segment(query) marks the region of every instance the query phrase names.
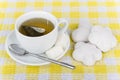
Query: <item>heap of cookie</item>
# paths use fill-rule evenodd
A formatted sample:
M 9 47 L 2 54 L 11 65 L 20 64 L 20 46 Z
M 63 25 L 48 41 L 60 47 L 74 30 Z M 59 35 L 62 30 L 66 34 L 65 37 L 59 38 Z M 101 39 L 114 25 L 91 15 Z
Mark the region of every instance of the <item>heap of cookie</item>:
M 75 30 L 72 32 L 72 38 L 75 43 L 76 41 L 75 47 L 74 45 L 74 50 L 72 55 L 74 59 L 81 62 L 86 65 L 91 66 L 95 64 L 95 62 L 102 59 L 102 52 L 106 52 L 110 50 L 116 46 L 117 45 L 117 41 L 114 35 L 113 35 L 111 30 L 109 29 L 111 28 L 106 27 L 102 27 L 99 25 L 93 26 L 93 27 L 85 25 L 86 26 L 80 26 Z

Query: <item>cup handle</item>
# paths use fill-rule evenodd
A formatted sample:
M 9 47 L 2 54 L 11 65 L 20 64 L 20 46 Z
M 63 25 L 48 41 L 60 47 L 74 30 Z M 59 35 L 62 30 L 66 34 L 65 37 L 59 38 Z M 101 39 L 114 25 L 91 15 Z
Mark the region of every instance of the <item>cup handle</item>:
M 68 27 L 68 21 L 62 18 L 59 18 L 58 21 L 58 27 L 60 24 L 64 24 L 63 28 L 59 30 L 61 31 L 58 32 L 62 33 L 66 32 Z

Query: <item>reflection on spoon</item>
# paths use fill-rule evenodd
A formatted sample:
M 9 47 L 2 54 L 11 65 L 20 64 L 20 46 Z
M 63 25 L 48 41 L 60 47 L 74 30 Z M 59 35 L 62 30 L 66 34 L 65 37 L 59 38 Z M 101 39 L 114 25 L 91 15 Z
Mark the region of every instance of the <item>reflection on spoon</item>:
M 21 56 L 30 55 L 43 60 L 57 64 L 68 68 L 73 69 L 75 68 L 75 66 L 62 62 L 55 60 L 51 59 L 47 57 L 36 54 L 31 54 L 33 53 L 28 52 L 22 48 L 21 47 L 20 45 L 16 44 L 10 44 L 9 46 L 9 50 L 13 52 L 15 54 Z

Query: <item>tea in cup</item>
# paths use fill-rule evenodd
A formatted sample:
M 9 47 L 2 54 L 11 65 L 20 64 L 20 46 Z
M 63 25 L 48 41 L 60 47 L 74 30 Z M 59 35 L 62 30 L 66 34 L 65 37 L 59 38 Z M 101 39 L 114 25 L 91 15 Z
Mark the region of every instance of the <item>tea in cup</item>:
M 18 40 L 20 45 L 27 51 L 31 52 L 32 53 L 39 54 L 44 52 L 49 49 L 53 46 L 54 46 L 55 42 L 56 42 L 59 31 L 58 28 L 59 30 L 59 25 L 63 23 L 64 24 L 65 24 L 63 28 L 62 27 L 61 31 L 64 32 L 67 30 L 68 26 L 68 22 L 64 19 L 58 19 L 54 16 L 51 14 L 47 12 L 41 11 L 32 11 L 34 12 L 30 12 L 23 15 L 18 18 L 15 24 L 15 31 L 17 39 Z M 39 32 L 40 31 L 42 32 Z

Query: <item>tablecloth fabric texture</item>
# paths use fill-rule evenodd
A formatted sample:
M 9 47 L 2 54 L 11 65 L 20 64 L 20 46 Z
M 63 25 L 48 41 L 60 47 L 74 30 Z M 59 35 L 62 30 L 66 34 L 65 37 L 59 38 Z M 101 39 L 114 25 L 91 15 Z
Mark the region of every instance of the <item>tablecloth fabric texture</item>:
M 120 0 L 0 0 L 0 80 L 120 80 Z M 73 46 L 74 44 L 71 39 L 71 44 L 70 48 L 63 58 L 59 60 L 62 61 L 70 63 L 76 66 L 76 70 L 72 70 L 59 66 L 60 65 L 51 64 L 43 66 L 27 66 L 16 62 L 12 59 L 10 57 L 7 53 L 5 49 L 5 41 L 8 34 L 13 30 L 14 30 L 14 25 L 17 18 L 21 15 L 27 12 L 33 11 L 37 10 L 38 11 L 41 10 L 46 11 L 51 13 L 54 15 L 58 18 L 66 18 L 69 22 L 69 27 L 68 31 L 70 32 L 75 29 L 77 28 L 78 24 L 83 24 L 88 23 L 93 24 L 91 25 L 98 24 L 104 26 L 110 27 L 115 35 L 118 41 L 118 45 L 113 49 L 105 53 L 103 53 L 103 57 L 102 60 L 98 61 L 95 65 L 90 67 L 86 66 L 79 62 L 74 61 L 72 57 L 71 57 L 73 50 Z

